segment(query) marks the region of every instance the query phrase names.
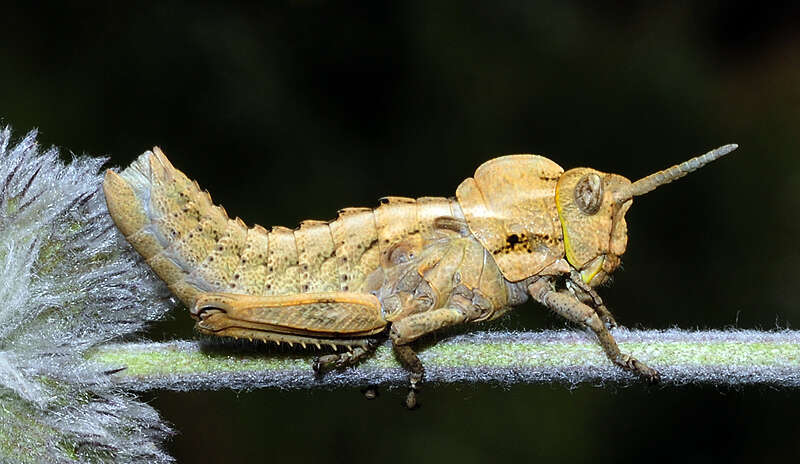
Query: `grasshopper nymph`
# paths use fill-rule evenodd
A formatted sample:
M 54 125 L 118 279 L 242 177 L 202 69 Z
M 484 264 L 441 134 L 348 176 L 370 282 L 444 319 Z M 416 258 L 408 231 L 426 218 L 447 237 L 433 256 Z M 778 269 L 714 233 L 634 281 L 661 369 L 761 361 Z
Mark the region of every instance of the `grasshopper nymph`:
M 424 369 L 411 344 L 419 337 L 455 324 L 493 319 L 531 298 L 576 324 L 593 331 L 611 363 L 654 382 L 659 372 L 621 351 L 609 330 L 617 325 L 596 290 L 619 265 L 627 243 L 626 214 L 634 198 L 681 177 L 738 148 L 732 143 L 634 182 L 588 168 L 565 170 L 549 159 L 534 155 L 509 155 L 490 160 L 457 187 L 455 198 L 384 198 L 377 208 L 344 208 L 333 221 L 303 221 L 297 229 L 248 227 L 239 219 L 230 219 L 223 208 L 213 204 L 210 195 L 173 166 L 159 148 L 146 152 L 121 173 L 108 170 L 103 185 L 109 211 L 120 231 L 190 311 L 200 333 L 333 349 L 333 353 L 319 356 L 313 364 L 316 371 L 352 365 L 368 355 L 388 337 L 399 359 L 411 373 L 406 405 L 413 408 Z

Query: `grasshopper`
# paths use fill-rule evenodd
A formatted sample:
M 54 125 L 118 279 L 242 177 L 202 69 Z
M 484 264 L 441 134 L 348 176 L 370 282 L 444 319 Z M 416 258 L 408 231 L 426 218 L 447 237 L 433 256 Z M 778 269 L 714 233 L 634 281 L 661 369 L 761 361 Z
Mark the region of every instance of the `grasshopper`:
M 119 230 L 174 293 L 189 308 L 199 333 L 314 347 L 330 346 L 333 352 L 318 356 L 312 365 L 316 372 L 356 364 L 389 337 L 397 357 L 410 373 L 406 405 L 413 409 L 424 369 L 411 343 L 425 335 L 458 324 L 495 319 L 529 297 L 579 326 L 592 330 L 611 363 L 653 382 L 659 379 L 659 372 L 620 350 L 610 331 L 617 324 L 596 291 L 618 267 L 627 244 L 626 214 L 634 198 L 675 180 L 738 148 L 732 143 L 631 183 L 624 177 L 587 168 L 564 169 L 544 156 L 510 155 L 489 160 L 458 186 L 455 198 L 424 197 L 416 199 L 386 196 L 377 208 L 344 208 L 334 221 L 304 220 L 297 229 L 249 227 L 239 218 L 230 219 L 223 208 L 213 204 L 210 195 L 173 166 L 158 147 L 144 153 L 120 174 L 108 169 L 103 184 L 108 209 Z

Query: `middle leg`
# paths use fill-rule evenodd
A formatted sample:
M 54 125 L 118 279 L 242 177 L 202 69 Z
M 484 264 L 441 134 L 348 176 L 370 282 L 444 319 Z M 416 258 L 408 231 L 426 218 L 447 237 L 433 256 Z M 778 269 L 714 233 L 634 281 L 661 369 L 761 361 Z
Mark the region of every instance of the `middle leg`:
M 406 406 L 410 409 L 416 408 L 417 403 L 416 396 L 419 384 L 424 376 L 424 368 L 416 353 L 410 345 L 411 342 L 424 335 L 446 327 L 466 322 L 467 318 L 464 312 L 456 308 L 447 307 L 431 311 L 414 314 L 393 322 L 390 332 L 390 336 L 396 353 L 402 364 L 410 371 L 409 378 L 409 390 L 406 400 Z

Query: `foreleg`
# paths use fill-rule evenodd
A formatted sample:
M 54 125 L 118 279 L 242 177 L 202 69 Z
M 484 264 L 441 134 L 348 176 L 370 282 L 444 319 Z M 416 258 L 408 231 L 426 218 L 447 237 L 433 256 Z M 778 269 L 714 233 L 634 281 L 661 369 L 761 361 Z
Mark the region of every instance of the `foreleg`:
M 612 329 L 618 326 L 612 314 L 604 304 L 601 298 L 594 289 L 583 281 L 579 272 L 573 270 L 571 274 L 570 279 L 567 283 L 568 287 L 572 293 L 577 298 L 583 303 L 589 304 L 597 312 L 601 319 L 605 324 L 607 328 Z
M 649 381 L 653 382 L 659 379 L 658 372 L 629 355 L 621 353 L 616 342 L 595 310 L 570 295 L 555 291 L 546 279 L 540 279 L 528 286 L 528 291 L 534 300 L 549 308 L 561 316 L 584 327 L 590 328 L 595 334 L 606 355 L 615 365 L 635 373 Z

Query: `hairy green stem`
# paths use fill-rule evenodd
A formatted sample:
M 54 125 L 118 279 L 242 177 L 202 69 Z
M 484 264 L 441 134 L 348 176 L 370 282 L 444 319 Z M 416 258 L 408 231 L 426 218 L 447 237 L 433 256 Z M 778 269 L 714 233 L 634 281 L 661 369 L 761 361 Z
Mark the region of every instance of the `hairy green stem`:
M 283 348 L 257 343 L 216 344 L 206 342 L 176 341 L 165 343 L 129 343 L 104 345 L 89 353 L 89 360 L 109 370 L 114 381 L 129 390 L 169 389 L 176 390 L 273 387 L 278 388 L 304 388 L 375 384 L 400 385 L 406 383 L 406 373 L 397 362 L 388 345 L 381 346 L 374 356 L 355 367 L 315 376 L 310 368 L 315 351 Z M 591 336 L 576 331 L 545 331 L 535 333 L 486 332 L 462 335 L 445 340 L 421 350 L 420 357 L 426 365 L 426 382 L 486 382 L 504 384 L 554 382 L 570 384 L 585 382 L 635 382 L 634 376 L 612 366 Z M 664 384 L 704 383 L 737 385 L 746 384 L 765 384 L 790 387 L 800 387 L 800 331 L 765 332 L 761 331 L 631 331 L 619 329 L 614 332 L 622 350 L 658 369 Z

